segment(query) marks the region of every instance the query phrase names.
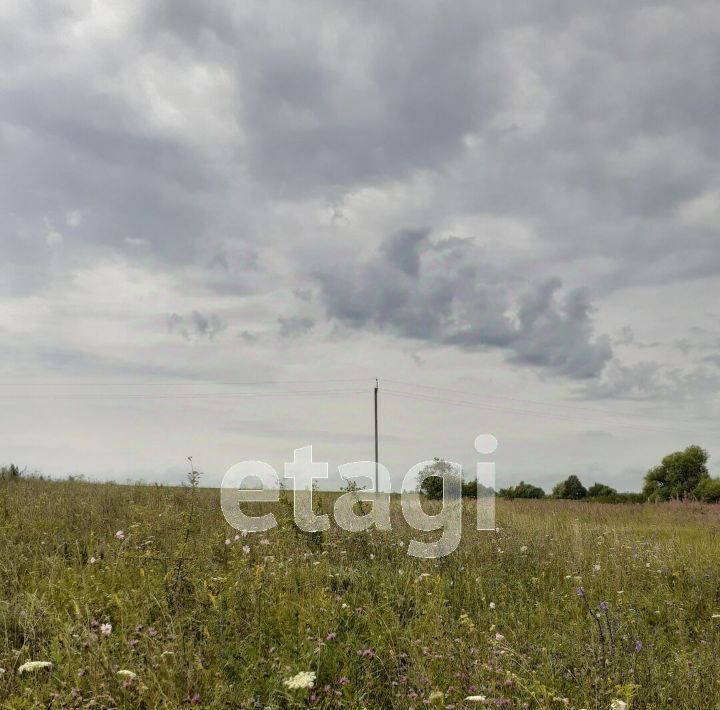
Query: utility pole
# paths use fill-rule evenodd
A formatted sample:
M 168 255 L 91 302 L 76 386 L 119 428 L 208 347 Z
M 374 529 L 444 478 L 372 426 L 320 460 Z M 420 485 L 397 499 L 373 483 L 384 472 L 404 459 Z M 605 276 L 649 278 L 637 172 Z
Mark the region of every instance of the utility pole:
M 377 495 L 379 492 L 379 469 L 378 446 L 378 391 L 379 387 L 377 377 L 374 392 L 374 421 L 375 443 L 375 491 Z

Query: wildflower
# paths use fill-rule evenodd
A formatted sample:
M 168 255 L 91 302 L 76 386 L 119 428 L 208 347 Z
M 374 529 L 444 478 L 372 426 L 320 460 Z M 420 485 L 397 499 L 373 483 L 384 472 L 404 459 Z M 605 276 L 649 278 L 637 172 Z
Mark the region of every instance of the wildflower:
M 271 544 L 269 540 L 270 539 L 264 538 L 259 541 L 259 544 L 264 545 L 269 545 Z
M 576 590 L 576 594 L 580 597 L 585 597 L 585 591 L 583 587 L 578 587 Z
M 627 710 L 627 703 L 619 699 L 615 699 L 611 701 L 610 710 Z
M 130 670 L 124 669 L 120 669 L 122 670 L 118 670 L 116 675 L 129 680 L 133 680 L 137 678 L 137 674 Z
M 601 564 L 597 563 L 593 565 L 593 568 L 594 572 L 600 572 L 601 568 Z
M 332 641 L 336 639 L 337 638 L 337 634 L 334 632 L 329 632 L 326 637 L 326 641 Z
M 199 693 L 195 693 L 190 699 L 189 703 L 195 705 L 201 703 L 201 697 Z
M 102 635 L 105 636 L 109 636 L 112 632 L 113 627 L 111 623 L 104 623 L 100 625 L 100 630 Z
M 472 696 L 466 696 L 465 701 L 470 702 L 484 702 L 486 701 L 486 697 L 482 695 L 470 695 Z
M 224 543 L 227 547 L 228 546 L 231 544 L 231 540 L 229 539 L 225 539 Z
M 147 634 L 152 637 L 153 637 L 157 636 L 158 632 L 157 631 L 154 627 L 149 627 L 151 628 L 148 628 Z
M 125 539 L 125 532 L 121 529 L 122 530 L 118 530 L 115 534 L 115 538 L 121 541 Z
M 371 648 L 367 647 L 358 651 L 358 655 L 364 658 L 370 658 L 370 659 L 374 658 L 376 654 L 375 651 Z
M 235 540 L 233 541 L 239 541 L 241 539 L 239 534 L 236 534 L 233 539 Z
M 88 561 L 88 562 L 90 565 L 94 565 L 97 561 L 95 557 L 93 555 Z
M 28 672 L 35 672 L 39 670 L 46 670 L 50 671 L 54 665 L 48 661 L 29 661 L 21 665 L 18 669 L 18 673 L 20 674 Z
M 249 554 L 251 549 L 249 545 L 244 545 L 242 548 L 243 553 L 245 554 Z
M 528 547 L 525 545 L 524 545 L 520 547 L 520 552 L 523 553 L 527 552 L 528 551 Z
M 496 604 L 494 602 L 490 602 L 489 604 L 489 608 L 492 610 L 494 610 L 496 608 Z
M 129 644 L 132 648 L 133 647 L 137 646 L 138 642 L 138 639 L 132 638 L 134 639 L 130 639 Z
M 600 610 L 607 612 L 609 608 L 608 602 L 605 601 L 601 601 L 599 605 Z
M 291 690 L 296 689 L 308 689 L 313 687 L 316 677 L 315 672 L 303 671 L 294 676 L 283 681 L 284 685 Z
M 498 633 L 496 633 L 495 638 L 496 641 L 504 641 L 505 639 L 505 638 L 502 634 Z

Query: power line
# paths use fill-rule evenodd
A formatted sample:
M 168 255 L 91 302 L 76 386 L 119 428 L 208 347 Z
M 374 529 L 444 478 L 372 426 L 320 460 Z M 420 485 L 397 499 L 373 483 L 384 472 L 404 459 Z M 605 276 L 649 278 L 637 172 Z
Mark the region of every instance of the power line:
M 552 413 L 506 407 L 495 404 L 445 398 L 428 395 L 384 389 L 383 393 L 395 396 L 402 397 L 418 401 L 437 402 L 486 409 L 505 411 L 517 414 L 550 418 L 566 421 L 584 421 L 589 423 L 598 424 L 598 420 L 584 419 L 578 419 L 578 417 L 563 416 Z M 613 424 L 644 431 L 652 431 L 660 433 L 673 433 L 674 429 L 643 426 L 616 420 L 612 422 L 603 422 L 604 425 Z
M 152 394 L 148 393 L 132 394 L 89 394 L 85 395 L 69 394 L 43 394 L 35 395 L 13 394 L 1 394 L 0 399 L 44 400 L 84 400 L 129 399 L 133 400 L 184 399 L 222 398 L 220 399 L 271 397 L 296 396 L 340 396 L 348 394 L 359 394 L 367 391 L 363 389 L 339 389 L 335 390 L 296 390 L 281 392 L 215 392 L 176 394 Z
M 374 378 L 365 378 L 347 378 L 312 380 L 276 380 L 254 381 L 223 381 L 201 380 L 194 382 L 159 382 L 155 381 L 135 382 L 0 382 L 0 387 L 184 387 L 207 386 L 246 386 L 306 384 L 369 382 Z

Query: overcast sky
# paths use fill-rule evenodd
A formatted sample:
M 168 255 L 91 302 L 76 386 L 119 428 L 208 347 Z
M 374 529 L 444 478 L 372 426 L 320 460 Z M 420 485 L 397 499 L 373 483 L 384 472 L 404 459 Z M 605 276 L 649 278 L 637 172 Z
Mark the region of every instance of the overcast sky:
M 0 457 L 54 476 L 80 473 L 97 479 L 179 481 L 189 454 L 212 485 L 236 461 L 261 458 L 280 468 L 296 448 L 312 443 L 316 459 L 331 464 L 373 458 L 372 385 L 380 378 L 380 454 L 397 482 L 411 464 L 440 455 L 474 469 L 476 434 L 495 433 L 499 485 L 526 479 L 545 486 L 571 473 L 626 490 L 639 489 L 644 471 L 670 451 L 698 442 L 720 458 L 718 387 L 720 380 L 720 7 L 717 2 L 428 2 L 304 2 L 5 0 L 0 12 Z

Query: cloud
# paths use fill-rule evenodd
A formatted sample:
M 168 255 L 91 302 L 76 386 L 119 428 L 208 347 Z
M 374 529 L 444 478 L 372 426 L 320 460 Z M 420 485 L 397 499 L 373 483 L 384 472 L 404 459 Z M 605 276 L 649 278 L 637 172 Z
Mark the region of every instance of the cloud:
M 286 338 L 298 337 L 305 334 L 311 330 L 315 324 L 314 320 L 310 318 L 294 316 L 290 317 L 284 317 L 282 316 L 277 319 L 280 326 L 279 330 L 281 337 Z
M 218 315 L 213 313 L 206 315 L 198 311 L 194 311 L 188 316 L 181 316 L 176 313 L 170 314 L 166 320 L 168 331 L 172 333 L 177 332 L 186 339 L 191 340 L 198 340 L 204 338 L 211 340 L 219 333 L 226 329 L 227 325 Z
M 481 254 L 471 243 L 455 239 L 432 241 L 426 232 L 409 230 L 393 235 L 384 241 L 376 254 L 351 268 L 340 268 L 316 273 L 327 316 L 354 329 L 370 329 L 392 332 L 402 337 L 452 345 L 465 349 L 497 348 L 504 352 L 508 361 L 576 379 L 597 377 L 613 355 L 609 337 L 594 333 L 591 302 L 585 289 L 573 289 L 563 293 L 560 278 L 548 278 L 528 286 L 519 298 L 513 298 L 507 287 L 497 282 L 498 274 L 490 276 L 482 269 Z

